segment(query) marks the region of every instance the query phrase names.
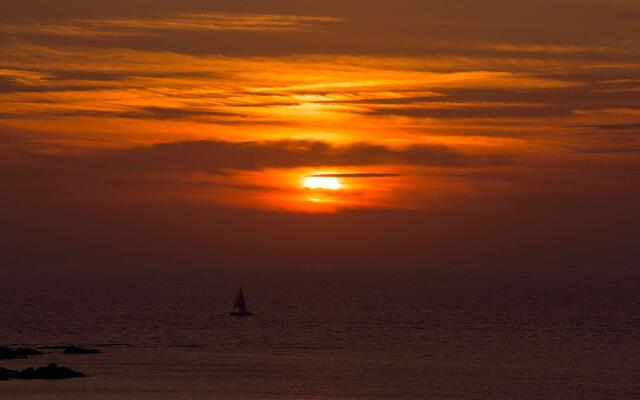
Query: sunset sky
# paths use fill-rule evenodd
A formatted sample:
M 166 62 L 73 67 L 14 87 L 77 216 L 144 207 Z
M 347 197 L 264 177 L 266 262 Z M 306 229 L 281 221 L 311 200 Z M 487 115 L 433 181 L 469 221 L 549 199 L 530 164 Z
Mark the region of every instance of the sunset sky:
M 436 1 L 176 0 L 7 0 L 0 3 L 0 268 L 28 267 L 108 268 L 324 267 L 412 267 L 427 268 L 491 266 L 632 266 L 640 260 L 640 0 Z

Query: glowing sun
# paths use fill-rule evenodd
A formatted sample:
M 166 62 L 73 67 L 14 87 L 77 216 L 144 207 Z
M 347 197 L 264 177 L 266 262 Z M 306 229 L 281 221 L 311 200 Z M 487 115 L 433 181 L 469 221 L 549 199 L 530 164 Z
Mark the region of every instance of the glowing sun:
M 342 186 L 339 179 L 335 177 L 323 177 L 311 176 L 305 178 L 303 184 L 305 188 L 317 190 L 317 189 L 328 190 L 338 190 L 342 188 Z

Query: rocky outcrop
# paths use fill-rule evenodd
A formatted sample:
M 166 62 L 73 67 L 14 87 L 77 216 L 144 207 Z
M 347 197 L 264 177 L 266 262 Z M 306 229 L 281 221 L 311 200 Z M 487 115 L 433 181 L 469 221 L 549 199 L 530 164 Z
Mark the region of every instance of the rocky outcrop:
M 6 347 L 2 346 L 0 349 L 0 359 L 7 359 L 26 358 L 29 356 L 43 355 L 43 353 L 37 350 L 29 348 L 19 348 L 13 349 Z
M 80 372 L 75 371 L 69 368 L 63 367 L 59 367 L 54 362 L 45 367 L 35 368 L 28 368 L 22 371 L 15 371 L 4 368 L 0 368 L 0 380 L 19 379 L 29 380 L 36 379 L 49 379 L 53 380 L 75 378 L 86 377 L 86 375 Z

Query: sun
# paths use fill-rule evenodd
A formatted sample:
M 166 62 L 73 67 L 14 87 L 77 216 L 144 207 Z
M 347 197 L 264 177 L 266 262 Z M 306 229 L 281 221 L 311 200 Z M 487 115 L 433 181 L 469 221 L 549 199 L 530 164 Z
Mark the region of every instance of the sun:
M 324 190 L 338 190 L 342 188 L 342 186 L 339 179 L 335 177 L 327 177 L 309 176 L 304 179 L 303 185 L 305 188 L 317 190 L 319 189 Z

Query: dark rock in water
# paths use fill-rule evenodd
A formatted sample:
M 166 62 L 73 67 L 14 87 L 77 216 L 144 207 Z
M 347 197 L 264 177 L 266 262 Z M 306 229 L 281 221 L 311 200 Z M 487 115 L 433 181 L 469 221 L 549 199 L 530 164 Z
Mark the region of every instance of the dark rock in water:
M 17 357 L 15 351 L 10 349 L 7 347 L 0 347 L 0 359 L 14 359 Z
M 0 380 L 6 380 L 10 379 L 15 376 L 18 372 L 16 371 L 5 369 L 7 368 L 0 367 Z
M 19 379 L 29 380 L 34 379 L 64 379 L 86 377 L 86 375 L 65 367 L 58 367 L 57 364 L 52 363 L 45 367 L 35 369 L 33 368 L 28 368 L 22 371 L 16 371 L 0 368 L 0 380 Z
M 65 354 L 98 354 L 103 352 L 97 349 L 86 349 L 75 346 L 69 346 L 65 348 L 64 353 Z
M 0 348 L 0 359 L 6 359 L 27 358 L 28 356 L 39 355 L 43 355 L 43 353 L 37 350 L 32 349 L 28 348 L 18 348 L 14 350 L 4 346 Z
M 71 378 L 86 377 L 86 375 L 84 374 L 65 367 L 58 367 L 56 363 L 52 363 L 45 367 L 35 369 L 31 368 L 28 368 L 19 373 L 16 379 L 66 379 Z

